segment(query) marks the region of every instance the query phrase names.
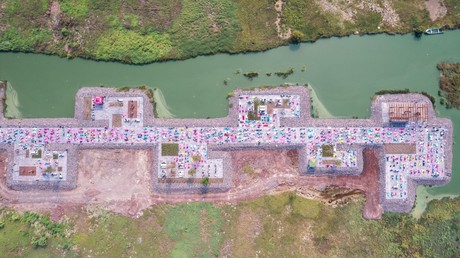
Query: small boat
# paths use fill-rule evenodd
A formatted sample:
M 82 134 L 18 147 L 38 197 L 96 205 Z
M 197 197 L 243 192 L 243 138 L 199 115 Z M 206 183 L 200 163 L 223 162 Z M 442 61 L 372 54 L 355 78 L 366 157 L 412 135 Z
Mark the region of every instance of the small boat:
M 430 28 L 426 30 L 425 33 L 425 34 L 430 35 L 441 34 L 444 32 L 439 28 Z

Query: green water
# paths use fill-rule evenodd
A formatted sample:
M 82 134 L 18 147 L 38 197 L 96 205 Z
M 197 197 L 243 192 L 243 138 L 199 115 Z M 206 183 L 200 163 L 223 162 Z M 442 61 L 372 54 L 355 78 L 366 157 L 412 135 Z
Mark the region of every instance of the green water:
M 437 97 L 439 75 L 435 64 L 444 61 L 460 61 L 460 30 L 434 36 L 426 36 L 416 40 L 412 35 L 396 36 L 384 35 L 325 39 L 312 44 L 303 44 L 298 47 L 282 47 L 261 53 L 234 55 L 219 55 L 200 57 L 184 61 L 165 62 L 141 66 L 133 66 L 116 63 L 98 62 L 79 59 L 69 60 L 57 57 L 33 54 L 0 53 L 0 78 L 10 82 L 9 101 L 16 109 L 8 109 L 9 114 L 19 117 L 73 117 L 74 96 L 78 88 L 85 86 L 132 86 L 145 85 L 159 89 L 169 107 L 164 113 L 170 113 L 177 117 L 215 117 L 227 115 L 226 94 L 236 87 L 252 87 L 262 85 L 276 85 L 286 82 L 310 83 L 314 88 L 317 96 L 332 115 L 342 117 L 368 117 L 370 113 L 370 99 L 374 92 L 381 89 L 396 88 L 408 88 L 412 90 L 425 91 Z M 453 181 L 448 186 L 436 188 L 427 188 L 427 194 L 439 196 L 443 194 L 460 194 L 460 171 L 453 171 Z M 456 129 L 460 126 L 460 110 L 446 110 L 438 105 L 437 109 L 441 116 L 451 118 Z M 293 66 L 296 72 L 285 80 L 276 76 L 265 76 L 267 72 L 284 71 Z M 243 72 L 257 71 L 261 74 L 251 81 L 235 73 L 239 68 Z M 454 157 L 460 157 L 460 149 L 459 145 L 454 145 Z M 460 168 L 460 159 L 454 158 L 454 170 Z M 230 82 L 226 85 L 222 82 L 226 79 Z M 458 138 L 459 131 L 457 130 L 454 138 Z M 304 66 L 306 71 L 300 72 Z

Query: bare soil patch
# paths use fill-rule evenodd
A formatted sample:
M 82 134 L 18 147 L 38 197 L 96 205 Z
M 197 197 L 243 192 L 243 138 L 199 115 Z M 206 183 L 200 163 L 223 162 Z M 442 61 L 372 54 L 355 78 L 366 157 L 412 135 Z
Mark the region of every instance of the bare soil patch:
M 283 6 L 285 1 L 281 0 L 277 0 L 275 3 L 275 9 L 277 14 L 275 22 L 275 24 L 277 32 L 279 38 L 284 39 L 288 39 L 291 35 L 292 33 L 291 28 L 287 28 L 283 25 L 281 23 L 281 19 Z
M 150 196 L 150 190 L 152 158 L 152 150 L 124 150 L 83 150 L 79 151 L 79 166 L 78 170 L 79 174 L 76 192 L 83 193 L 83 197 L 88 199 L 92 203 L 105 203 L 110 210 L 132 216 L 151 205 Z
M 443 2 L 443 0 L 425 0 L 425 5 L 427 10 L 428 10 L 430 17 L 431 20 L 434 21 L 445 16 L 447 13 L 447 8 Z
M 387 154 L 416 154 L 416 146 L 415 144 L 401 143 L 398 143 L 394 144 L 384 144 L 385 152 Z
M 122 126 L 122 115 L 120 114 L 112 114 L 112 126 L 114 127 L 118 127 L 118 128 Z
M 84 101 L 83 118 L 85 120 L 91 120 L 92 102 L 92 101 L 91 97 L 84 97 Z
M 274 192 L 295 191 L 306 197 L 321 200 L 327 200 L 331 204 L 338 204 L 345 203 L 353 196 L 364 193 L 366 197 L 366 202 L 363 213 L 365 218 L 378 219 L 383 211 L 379 199 L 379 170 L 378 149 L 371 148 L 363 150 L 364 170 L 361 175 L 328 176 L 307 176 L 299 174 L 298 165 L 298 150 L 243 150 L 230 152 L 234 170 L 232 176 L 234 187 L 229 192 L 200 194 L 179 193 L 164 194 L 151 192 L 151 174 L 153 162 L 152 150 L 131 150 L 127 149 L 103 150 L 78 150 L 78 175 L 77 188 L 70 191 L 39 190 L 33 191 L 15 191 L 7 188 L 5 183 L 0 184 L 0 193 L 4 196 L 2 203 L 12 206 L 19 210 L 50 211 L 54 213 L 53 217 L 60 218 L 61 210 L 74 209 L 78 207 L 89 207 L 95 205 L 128 216 L 137 217 L 141 215 L 141 211 L 156 203 L 181 203 L 193 201 L 224 202 L 234 202 L 253 199 Z M 0 152 L 0 167 L 4 173 L 7 155 Z M 251 167 L 250 173 L 244 172 L 247 165 Z M 230 250 L 233 243 L 228 243 Z
M 138 102 L 136 101 L 128 101 L 128 118 L 137 118 L 138 110 Z
M 239 188 L 250 185 L 262 179 L 274 176 L 278 174 L 285 176 L 290 175 L 294 176 L 298 174 L 297 166 L 298 156 L 298 150 L 264 150 L 258 149 L 256 150 L 246 150 L 232 151 L 231 153 L 233 168 L 234 168 L 233 179 L 235 187 Z M 248 167 L 249 166 L 253 169 L 253 173 L 247 173 Z
M 36 167 L 34 166 L 20 166 L 19 169 L 19 175 L 22 176 L 36 176 Z

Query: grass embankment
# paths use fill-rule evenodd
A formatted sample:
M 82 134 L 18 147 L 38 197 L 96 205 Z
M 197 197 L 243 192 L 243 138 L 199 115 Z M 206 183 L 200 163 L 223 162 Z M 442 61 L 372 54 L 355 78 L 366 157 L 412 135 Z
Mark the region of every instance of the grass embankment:
M 5 256 L 31 256 L 36 257 L 53 255 L 110 257 L 129 256 L 175 257 L 211 257 L 216 256 L 247 257 L 258 255 L 262 257 L 308 257 L 329 256 L 348 257 L 458 257 L 460 253 L 460 199 L 447 199 L 431 202 L 420 220 L 416 221 L 408 214 L 384 214 L 382 221 L 369 221 L 362 218 L 362 199 L 337 208 L 324 205 L 317 201 L 305 199 L 290 193 L 264 197 L 253 201 L 239 203 L 235 206 L 224 204 L 195 203 L 175 205 L 159 205 L 148 210 L 137 220 L 113 214 L 97 208 L 68 214 L 75 221 L 74 232 L 65 239 L 60 232 L 72 232 L 68 223 L 61 223 L 44 230 L 42 225 L 49 224 L 46 216 L 41 216 L 37 223 L 27 220 L 36 216 L 32 214 L 20 215 L 4 209 L 0 221 L 0 253 Z M 33 236 L 37 235 L 37 229 L 50 235 L 47 242 L 47 247 L 33 247 Z M 57 227 L 57 233 L 53 235 L 52 230 Z
M 440 80 L 439 84 L 441 91 L 438 93 L 441 97 L 441 105 L 446 105 L 447 108 L 456 107 L 454 108 L 460 109 L 460 63 L 456 63 L 452 64 L 448 63 L 442 63 L 437 65 L 437 68 L 440 72 Z
M 309 41 L 324 37 L 353 34 L 357 31 L 361 33 L 400 32 L 419 31 L 427 27 L 447 25 L 452 28 L 460 24 L 460 2 L 453 0 L 444 1 L 447 8 L 447 15 L 435 22 L 431 22 L 423 0 L 390 0 L 386 7 L 383 1 L 368 3 L 353 0 L 350 4 L 340 1 L 332 3 L 332 9 L 318 1 L 291 0 L 284 3 L 281 12 L 277 13 L 275 0 L 152 0 L 148 1 L 126 0 L 111 1 L 107 0 L 94 1 L 84 0 L 79 1 L 65 0 L 5 0 L 0 7 L 0 51 L 37 52 L 72 57 L 76 56 L 100 60 L 118 61 L 139 64 L 171 59 L 183 59 L 199 55 L 226 52 L 232 53 L 264 50 L 288 43 L 289 39 L 280 36 L 290 29 L 296 41 Z M 280 17 L 280 27 L 282 31 L 278 32 L 274 22 Z

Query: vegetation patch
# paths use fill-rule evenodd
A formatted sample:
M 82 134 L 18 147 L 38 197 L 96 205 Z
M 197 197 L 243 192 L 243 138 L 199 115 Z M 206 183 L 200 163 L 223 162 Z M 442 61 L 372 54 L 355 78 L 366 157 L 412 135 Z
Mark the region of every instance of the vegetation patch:
M 179 144 L 175 143 L 162 143 L 161 146 L 161 155 L 164 156 L 177 156 L 179 152 Z
M 437 68 L 440 72 L 440 80 L 439 84 L 441 91 L 441 96 L 446 100 L 445 103 L 440 104 L 445 104 L 447 108 L 454 107 L 458 109 L 460 108 L 460 63 L 452 63 L 454 64 L 446 63 L 437 64 Z
M 35 153 L 31 155 L 33 159 L 38 159 L 42 157 L 42 151 L 41 149 L 37 149 L 39 150 Z
M 231 50 L 239 27 L 236 16 L 236 7 L 232 0 L 183 0 L 180 14 L 174 22 L 170 31 L 174 43 L 175 57 L 184 58 L 194 56 L 201 54 L 211 54 Z
M 188 256 L 193 257 L 218 257 L 220 247 L 222 240 L 222 222 L 220 210 L 211 204 L 207 203 L 192 203 L 190 204 L 184 204 L 173 207 L 168 213 L 165 223 L 165 231 L 168 237 L 174 241 L 175 243 L 171 253 L 171 257 L 184 257 Z
M 38 28 L 34 28 L 23 30 L 13 27 L 11 27 L 6 30 L 0 34 L 0 51 L 18 51 L 29 52 L 33 51 L 50 40 L 52 34 L 50 30 L 46 29 Z
M 243 76 L 244 76 L 250 80 L 252 80 L 254 78 L 259 76 L 259 73 L 257 72 L 251 71 L 253 72 L 248 72 L 243 74 Z
M 258 108 L 260 104 L 260 100 L 257 98 L 255 98 L 254 101 L 254 110 L 249 110 L 248 113 L 248 120 L 260 120 L 261 118 L 258 114 Z
M 286 71 L 276 72 L 275 71 L 275 75 L 284 79 L 285 79 L 290 75 L 294 73 L 294 69 L 292 67 L 288 68 Z
M 378 91 L 375 93 L 376 95 L 393 94 L 405 94 L 410 93 L 410 90 L 406 88 L 407 89 L 387 89 Z
M 72 236 L 73 225 L 69 221 L 55 222 L 51 221 L 49 215 L 41 215 L 31 212 L 26 212 L 23 214 L 19 214 L 12 210 L 4 208 L 0 208 L 0 244 L 0 253 L 5 257 L 27 256 L 28 257 L 62 256 L 67 253 L 73 247 Z
M 60 4 L 60 8 L 63 13 L 79 21 L 81 21 L 89 16 L 89 0 L 81 0 L 77 1 L 69 0 L 59 0 Z
M 430 202 L 426 210 L 419 220 L 415 220 L 410 214 L 384 213 L 381 220 L 366 220 L 361 216 L 365 199 L 361 198 L 335 208 L 315 200 L 306 199 L 293 193 L 285 193 L 276 195 L 266 196 L 250 201 L 240 202 L 235 205 L 227 204 L 193 203 L 174 205 L 157 205 L 144 211 L 140 218 L 131 218 L 116 214 L 94 207 L 88 207 L 83 211 L 79 209 L 68 214 L 72 219 L 65 219 L 60 222 L 52 222 L 47 215 L 39 215 L 28 211 L 22 215 L 5 208 L 0 209 L 0 253 L 6 257 L 88 257 L 148 256 L 159 257 L 245 257 L 258 255 L 262 257 L 314 257 L 325 256 L 350 257 L 458 257 L 460 253 L 460 198 L 436 200 Z
M 128 0 L 122 1 L 58 0 L 60 8 L 51 10 L 52 1 L 44 0 L 4 0 L 0 6 L 0 51 L 12 51 L 37 52 L 71 57 L 78 56 L 87 58 L 134 63 L 146 63 L 171 59 L 183 59 L 200 55 L 227 52 L 233 53 L 264 50 L 285 44 L 311 41 L 324 37 L 349 35 L 355 33 L 401 33 L 413 31 L 420 33 L 423 29 L 434 26 L 438 27 L 455 28 L 460 24 L 460 2 L 456 0 L 444 0 L 443 4 L 447 7 L 447 14 L 435 22 L 431 21 L 423 2 L 418 0 L 393 0 L 387 1 L 390 10 L 380 1 L 347 4 L 342 1 L 313 1 L 295 0 L 283 1 L 282 12 L 276 12 L 276 0 L 152 0 L 146 1 Z M 275 23 L 279 17 L 280 30 L 286 32 L 289 28 L 292 32 L 288 39 L 280 38 Z M 327 2 L 342 12 L 338 12 L 324 7 L 320 2 Z M 391 21 L 381 12 L 387 12 L 396 21 Z M 343 17 L 343 13 L 352 14 L 349 19 Z
M 247 165 L 244 165 L 242 169 L 243 173 L 244 173 L 251 177 L 252 178 L 256 177 L 257 174 L 254 168 L 249 164 L 245 164 Z
M 162 59 L 171 49 L 171 43 L 168 35 L 164 35 L 153 32 L 145 35 L 132 31 L 126 30 L 114 30 L 104 35 L 99 40 L 95 52 L 96 58 L 103 60 L 121 60 L 128 63 L 138 64 L 156 61 Z
M 322 145 L 322 156 L 325 157 L 333 157 L 334 153 L 334 146 L 332 145 Z
M 263 50 L 277 46 L 283 43 L 283 40 L 278 37 L 276 27 L 274 24 L 277 14 L 275 8 L 274 0 L 237 0 L 235 1 L 237 8 L 236 17 L 239 23 L 239 29 L 236 34 L 234 45 L 230 51 L 233 52 L 238 52 L 244 49 L 244 51 L 258 51 Z

